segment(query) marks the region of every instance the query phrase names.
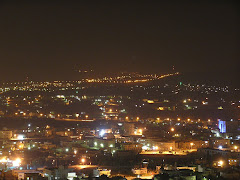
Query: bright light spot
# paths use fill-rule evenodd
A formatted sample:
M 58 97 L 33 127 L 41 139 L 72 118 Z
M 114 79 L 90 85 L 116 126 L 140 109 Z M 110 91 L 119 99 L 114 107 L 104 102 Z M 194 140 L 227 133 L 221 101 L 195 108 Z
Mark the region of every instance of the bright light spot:
M 1 159 L 0 162 L 2 163 L 7 162 L 7 161 L 6 157 L 5 157 Z
M 220 146 L 217 148 L 221 149 L 224 147 Z
M 218 166 L 223 166 L 224 162 L 221 160 L 222 161 L 218 161 Z
M 82 163 L 85 163 L 86 160 L 83 158 L 81 160 Z
M 24 139 L 24 135 L 18 135 L 17 139 L 19 140 L 23 140 Z
M 105 130 L 102 129 L 99 134 L 102 138 L 103 137 L 105 133 Z
M 148 150 L 150 148 L 146 146 L 142 146 L 143 151 L 144 150 Z
M 12 162 L 13 166 L 16 167 L 20 166 L 21 162 L 21 160 L 22 159 L 18 158 L 16 160 Z
M 19 149 L 23 149 L 24 145 L 22 144 L 20 144 L 19 147 Z

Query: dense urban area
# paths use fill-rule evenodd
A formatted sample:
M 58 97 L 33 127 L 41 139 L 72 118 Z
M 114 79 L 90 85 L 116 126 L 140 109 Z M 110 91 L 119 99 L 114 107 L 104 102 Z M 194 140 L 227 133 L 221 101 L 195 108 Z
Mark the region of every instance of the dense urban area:
M 196 180 L 215 179 L 240 179 L 240 145 L 239 141 L 240 89 L 220 83 L 206 84 L 186 81 L 180 73 L 175 72 L 163 75 L 153 74 L 123 73 L 117 76 L 109 76 L 98 78 L 87 78 L 77 81 L 68 81 L 36 82 L 32 81 L 12 82 L 2 82 L 0 88 L 0 162 L 1 170 L 0 179 L 44 179 L 48 180 L 59 179 L 75 180 L 80 179 L 180 179 Z

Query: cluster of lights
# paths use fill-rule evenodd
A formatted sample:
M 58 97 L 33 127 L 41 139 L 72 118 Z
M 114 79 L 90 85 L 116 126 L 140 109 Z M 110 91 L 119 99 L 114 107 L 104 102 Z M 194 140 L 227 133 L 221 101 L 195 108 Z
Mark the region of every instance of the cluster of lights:
M 19 167 L 21 164 L 21 159 L 19 158 L 14 159 L 16 160 L 11 160 L 5 157 L 4 156 L 1 160 L 0 158 L 0 163 L 11 163 L 13 167 Z

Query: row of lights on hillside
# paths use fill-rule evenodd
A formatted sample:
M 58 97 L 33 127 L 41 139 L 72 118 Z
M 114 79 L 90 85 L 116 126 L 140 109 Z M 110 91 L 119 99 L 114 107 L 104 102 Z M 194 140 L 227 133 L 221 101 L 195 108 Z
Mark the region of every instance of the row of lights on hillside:
M 129 120 L 129 117 L 127 116 L 126 115 L 125 120 Z M 139 120 L 141 118 L 137 117 L 136 116 L 136 120 Z M 182 118 L 177 118 L 177 121 L 180 121 L 181 119 Z M 189 117 L 187 120 L 188 122 L 192 120 L 190 119 Z M 211 122 L 211 119 L 208 119 L 208 122 Z M 199 122 L 202 120 L 198 119 L 198 123 Z M 158 120 L 160 120 L 160 118 L 155 118 Z M 167 118 L 167 120 L 170 120 L 170 118 Z

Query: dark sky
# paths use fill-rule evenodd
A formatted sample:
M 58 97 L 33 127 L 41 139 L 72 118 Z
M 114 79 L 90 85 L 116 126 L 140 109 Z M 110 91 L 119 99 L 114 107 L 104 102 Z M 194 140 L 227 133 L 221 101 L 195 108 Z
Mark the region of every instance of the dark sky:
M 169 72 L 173 64 L 177 69 L 182 72 L 229 72 L 236 73 L 239 69 L 239 55 L 238 50 L 239 46 L 239 24 L 240 20 L 237 1 L 170 1 L 141 1 L 72 1 L 68 0 L 59 2 L 55 1 L 33 1 L 0 1 L 0 80 L 24 79 L 27 73 L 32 79 L 44 79 L 49 80 L 67 78 L 77 78 L 72 76 L 73 69 L 76 64 L 83 67 L 91 67 L 97 72 L 120 71 L 161 72 Z

